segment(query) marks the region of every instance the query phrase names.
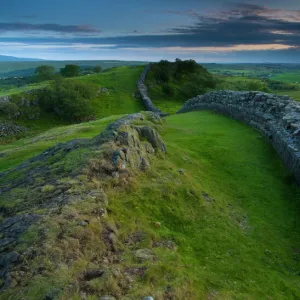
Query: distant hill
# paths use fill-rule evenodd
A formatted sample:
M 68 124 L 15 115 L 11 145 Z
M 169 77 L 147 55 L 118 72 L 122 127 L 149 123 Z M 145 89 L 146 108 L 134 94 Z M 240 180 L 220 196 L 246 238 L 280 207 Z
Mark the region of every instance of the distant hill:
M 10 56 L 0 55 L 0 62 L 5 62 L 22 61 L 41 61 L 41 59 L 29 58 L 22 58 Z
M 134 61 L 114 61 L 110 60 L 90 61 L 50 61 L 42 60 L 20 61 L 22 60 L 16 61 L 7 61 L 1 60 L 2 56 L 0 54 L 0 77 L 11 77 L 15 76 L 22 77 L 34 75 L 35 69 L 42 64 L 44 65 L 48 65 L 52 66 L 58 71 L 67 64 L 75 64 L 80 66 L 81 68 L 92 67 L 99 65 L 103 70 L 118 66 L 131 66 L 144 65 L 148 62 Z

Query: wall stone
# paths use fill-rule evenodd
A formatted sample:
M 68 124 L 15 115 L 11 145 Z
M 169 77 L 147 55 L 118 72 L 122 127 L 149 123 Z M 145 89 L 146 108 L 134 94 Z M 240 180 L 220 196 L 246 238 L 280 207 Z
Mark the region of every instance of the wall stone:
M 152 101 L 148 95 L 148 92 L 147 87 L 145 84 L 145 80 L 148 73 L 151 67 L 151 64 L 149 64 L 144 70 L 141 75 L 137 82 L 137 87 L 140 94 L 143 102 L 147 110 L 152 112 L 157 113 L 161 116 L 166 116 L 169 114 L 164 113 L 155 106 L 152 102 Z
M 300 184 L 300 103 L 295 101 L 287 96 L 279 96 L 255 91 L 245 92 L 223 91 L 217 91 L 195 97 L 187 101 L 177 113 L 183 113 L 196 110 L 212 110 L 222 114 L 228 115 L 234 119 L 241 121 L 258 130 L 264 135 L 273 146 L 286 167 L 295 177 L 298 184 Z

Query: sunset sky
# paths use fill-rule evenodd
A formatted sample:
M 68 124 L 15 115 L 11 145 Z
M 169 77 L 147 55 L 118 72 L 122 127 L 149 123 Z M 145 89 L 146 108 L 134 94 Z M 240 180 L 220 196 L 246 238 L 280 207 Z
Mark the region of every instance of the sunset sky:
M 18 0 L 9 0 L 2 3 L 0 13 L 0 55 L 58 60 L 93 60 L 104 59 L 156 61 L 161 59 L 192 58 L 200 62 L 300 62 L 300 0 L 229 1 L 225 0 L 113 0 L 53 0 L 49 1 L 33 0 L 22 1 Z

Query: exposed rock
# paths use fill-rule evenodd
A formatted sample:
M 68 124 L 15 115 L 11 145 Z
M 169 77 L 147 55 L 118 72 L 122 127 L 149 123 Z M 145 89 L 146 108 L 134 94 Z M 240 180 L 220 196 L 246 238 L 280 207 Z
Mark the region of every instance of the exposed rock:
M 105 295 L 107 296 L 102 296 L 98 299 L 101 300 L 115 300 L 117 299 L 112 296 Z
M 52 290 L 48 292 L 48 293 L 44 298 L 44 300 L 55 300 L 59 299 L 58 296 L 60 292 L 60 289 L 56 288 Z
M 0 121 L 0 138 L 3 138 L 13 136 L 17 136 L 29 130 L 26 127 L 18 125 L 14 123 L 6 121 L 2 121 L 1 123 Z
M 167 248 L 171 250 L 176 250 L 177 248 L 177 247 L 176 243 L 170 240 L 160 240 L 162 241 L 157 241 L 153 243 L 153 247 Z
M 148 296 L 143 299 L 144 300 L 154 300 L 154 298 L 150 296 Z
M 102 87 L 99 91 L 98 93 L 101 94 L 99 93 L 104 93 L 109 94 L 109 89 L 104 87 Z
M 137 259 L 141 261 L 152 260 L 153 260 L 154 256 L 152 250 L 150 249 L 144 248 L 146 249 L 140 249 L 135 251 L 134 254 Z
M 159 134 L 149 126 L 135 126 L 132 121 L 147 121 L 148 125 L 152 120 L 159 121 L 159 116 L 153 113 L 147 112 L 127 116 L 110 124 L 101 134 L 92 139 L 75 140 L 57 145 L 47 150 L 40 155 L 33 158 L 8 171 L 0 173 L 0 197 L 7 200 L 7 205 L 0 206 L 0 213 L 3 220 L 0 224 L 0 277 L 2 284 L 0 290 L 11 287 L 18 283 L 11 274 L 12 268 L 19 264 L 18 268 L 24 267 L 22 263 L 43 254 L 36 251 L 31 252 L 27 249 L 41 249 L 47 232 L 40 221 L 35 228 L 39 242 L 39 248 L 30 241 L 25 241 L 22 236 L 34 223 L 52 213 L 61 214 L 66 204 L 77 201 L 91 201 L 98 204 L 91 213 L 99 218 L 107 214 L 108 197 L 103 189 L 110 180 L 114 179 L 113 183 L 120 186 L 131 179 L 130 177 L 150 166 L 152 156 L 157 152 L 161 151 L 165 152 L 166 148 Z M 118 233 L 117 226 L 107 225 L 101 234 L 108 251 L 115 262 L 117 258 L 118 244 Z M 80 151 L 87 155 L 77 161 L 73 158 L 70 170 L 66 171 L 66 164 L 61 162 L 69 155 L 76 157 L 83 157 L 75 155 Z M 70 213 L 65 217 L 75 221 L 75 224 L 84 227 L 89 226 L 89 220 L 81 219 L 78 215 Z M 99 188 L 90 190 L 86 182 L 94 180 L 99 184 Z M 136 255 L 144 259 L 150 258 L 149 253 L 141 253 Z M 44 215 L 28 214 L 27 211 L 42 211 Z M 22 249 L 19 253 L 12 251 L 22 243 Z M 61 230 L 57 237 L 63 239 L 65 230 Z M 80 178 L 85 178 L 82 183 Z
M 210 203 L 215 201 L 215 199 L 209 196 L 207 193 L 203 192 L 202 195 L 205 201 Z
M 83 275 L 83 279 L 89 281 L 99 277 L 103 276 L 104 272 L 104 270 L 100 269 L 98 270 L 92 270 L 86 271 Z
M 142 137 L 146 138 L 150 143 L 154 149 L 158 149 L 163 152 L 166 152 L 166 147 L 160 136 L 157 131 L 152 128 L 149 126 L 145 126 L 141 127 L 136 127 L 136 129 L 140 135 Z
M 279 96 L 255 91 L 247 92 L 221 91 L 217 91 L 195 97 L 187 101 L 183 106 L 178 113 L 182 113 L 197 110 L 212 110 L 224 114 L 241 121 L 255 128 L 265 135 L 269 141 L 273 146 L 289 171 L 294 175 L 298 184 L 300 184 L 300 138 L 299 134 L 300 130 L 300 103 L 293 100 L 286 96 Z
M 10 252 L 6 254 L 0 255 L 0 267 L 3 267 L 9 264 L 10 264 L 14 263 L 18 261 L 20 257 L 19 253 L 15 252 L 17 251 L 14 251 Z
M 0 103 L 6 103 L 11 101 L 11 97 L 9 96 L 3 96 L 1 97 L 0 98 Z

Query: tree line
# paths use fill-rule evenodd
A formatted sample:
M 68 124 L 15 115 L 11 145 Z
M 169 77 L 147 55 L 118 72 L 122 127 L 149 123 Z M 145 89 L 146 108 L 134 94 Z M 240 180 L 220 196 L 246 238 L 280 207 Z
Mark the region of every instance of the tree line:
M 72 64 L 68 64 L 64 66 L 66 67 L 61 68 L 59 72 L 56 72 L 56 70 L 53 66 L 47 65 L 43 65 L 39 66 L 35 69 L 35 73 L 36 81 L 40 81 L 51 80 L 55 79 L 59 77 L 63 77 L 67 78 L 74 77 L 81 75 L 91 74 L 96 73 L 100 73 L 102 70 L 101 66 L 89 67 L 83 69 L 82 70 L 80 66 Z

